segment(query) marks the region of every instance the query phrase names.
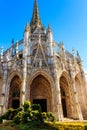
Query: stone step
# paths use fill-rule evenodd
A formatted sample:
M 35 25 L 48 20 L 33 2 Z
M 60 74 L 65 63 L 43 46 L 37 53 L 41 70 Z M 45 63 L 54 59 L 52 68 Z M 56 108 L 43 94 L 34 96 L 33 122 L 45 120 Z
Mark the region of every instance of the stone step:
M 63 122 L 87 122 L 87 120 L 77 120 L 70 118 L 63 118 Z

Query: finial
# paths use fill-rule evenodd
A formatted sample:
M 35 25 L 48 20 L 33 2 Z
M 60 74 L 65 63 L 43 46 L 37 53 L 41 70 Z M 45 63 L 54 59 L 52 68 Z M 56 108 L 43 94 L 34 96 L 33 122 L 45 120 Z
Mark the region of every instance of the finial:
M 48 24 L 48 32 L 51 32 L 52 30 L 50 26 L 50 24 Z
M 12 43 L 14 43 L 14 38 L 12 38 Z
M 27 21 L 25 28 L 25 32 L 28 32 L 29 30 L 29 26 Z
M 12 43 L 11 41 L 12 44 L 12 48 L 14 45 L 14 38 L 12 38 Z
M 62 40 L 62 48 L 64 51 L 64 42 Z
M 39 14 L 38 7 L 37 0 L 35 0 L 34 5 L 33 15 L 30 23 L 31 31 L 32 33 L 37 26 L 42 27 L 42 25 Z
M 62 41 L 62 45 L 64 45 L 64 41 Z
M 1 60 L 3 63 L 3 55 L 4 49 L 5 48 L 1 47 Z
M 79 52 L 77 50 L 77 58 L 79 56 Z
M 73 60 L 73 64 L 77 63 L 76 62 L 75 54 L 75 50 L 73 48 L 72 50 Z
M 78 51 L 77 52 L 77 61 L 80 62 L 81 62 L 81 58 Z
M 75 53 L 74 49 L 72 49 L 72 50 L 72 54 L 74 57 Z
M 19 44 L 17 39 L 16 46 L 16 52 L 18 58 L 18 44 Z
M 19 44 L 17 39 L 16 44 L 16 49 L 18 49 L 18 46 Z
M 5 48 L 1 47 L 1 55 L 3 55 L 4 49 Z

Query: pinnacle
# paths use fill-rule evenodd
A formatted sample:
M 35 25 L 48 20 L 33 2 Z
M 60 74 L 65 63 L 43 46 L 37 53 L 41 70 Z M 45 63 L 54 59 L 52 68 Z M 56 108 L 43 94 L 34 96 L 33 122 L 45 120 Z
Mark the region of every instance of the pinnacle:
M 29 32 L 29 26 L 27 21 L 25 28 L 26 33 L 28 30 Z
M 49 23 L 48 25 L 48 32 L 51 32 L 52 31 Z
M 48 24 L 48 29 L 51 29 L 50 24 Z

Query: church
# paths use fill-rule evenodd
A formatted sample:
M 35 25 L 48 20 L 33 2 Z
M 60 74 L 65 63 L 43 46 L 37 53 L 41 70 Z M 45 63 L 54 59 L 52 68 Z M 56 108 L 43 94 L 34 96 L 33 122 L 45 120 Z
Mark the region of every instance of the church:
M 2 47 L 1 51 L 0 56 L 0 114 L 2 114 L 9 108 L 13 108 L 15 109 L 19 107 L 23 106 L 25 100 L 30 100 L 31 103 L 41 104 L 42 112 L 53 112 L 55 115 L 58 121 L 63 121 L 64 118 L 67 118 L 75 120 L 82 120 L 87 119 L 87 98 L 86 81 L 84 71 L 82 65 L 82 61 L 78 52 L 75 54 L 74 50 L 72 50 L 72 54 L 65 49 L 63 41 L 59 44 L 60 43 L 55 42 L 53 38 L 53 34 L 50 25 L 46 28 L 43 25 L 40 18 L 37 0 L 35 0 L 34 3 L 34 7 L 31 22 L 26 24 L 24 31 L 23 39 L 20 40 L 15 43 L 13 38 L 12 42 L 10 48 L 9 48 L 5 51 L 4 52 Z

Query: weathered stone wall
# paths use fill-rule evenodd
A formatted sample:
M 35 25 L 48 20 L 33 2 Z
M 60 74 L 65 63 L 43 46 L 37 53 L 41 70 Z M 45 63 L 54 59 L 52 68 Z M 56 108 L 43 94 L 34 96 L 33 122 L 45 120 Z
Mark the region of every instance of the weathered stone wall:
M 3 82 L 2 78 L 0 78 L 0 105 L 2 102 L 2 88 Z

